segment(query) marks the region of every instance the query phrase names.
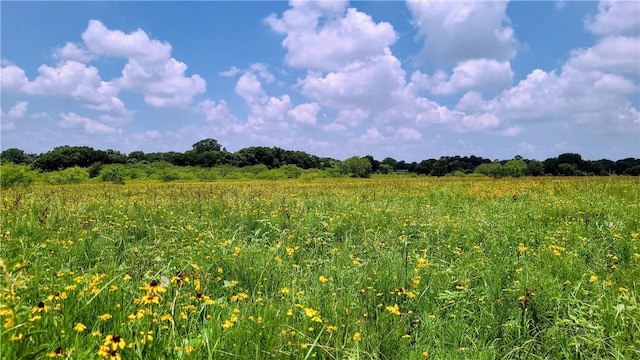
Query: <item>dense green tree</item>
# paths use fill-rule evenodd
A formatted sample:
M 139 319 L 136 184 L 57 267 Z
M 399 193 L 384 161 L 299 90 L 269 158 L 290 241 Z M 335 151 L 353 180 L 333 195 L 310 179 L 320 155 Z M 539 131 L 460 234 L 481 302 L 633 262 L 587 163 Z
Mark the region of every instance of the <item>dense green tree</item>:
M 380 165 L 378 172 L 382 174 L 389 174 L 394 172 L 394 170 L 392 166 L 388 164 L 384 163 Z
M 539 176 L 544 174 L 544 165 L 542 162 L 534 160 L 530 160 L 527 164 L 527 169 L 526 174 L 530 176 Z
M 491 177 L 498 178 L 508 176 L 505 167 L 502 163 L 498 162 L 494 162 L 490 163 L 484 163 L 479 165 L 474 172 L 486 175 Z
M 518 159 L 512 159 L 514 160 L 509 160 L 503 165 L 503 169 L 505 176 L 516 177 L 520 177 L 526 175 L 527 169 L 528 169 L 527 165 L 524 160 Z
M 396 166 L 398 162 L 398 161 L 391 157 L 387 157 L 382 160 L 381 164 L 385 164 L 390 166 L 393 170 L 396 170 Z
M 15 148 L 10 148 L 3 151 L 0 155 L 0 162 L 4 163 L 25 164 L 29 164 L 33 159 L 33 155 L 26 154 L 23 150 Z
M 433 166 L 433 164 L 437 161 L 434 159 L 426 159 L 428 160 L 423 160 L 419 163 L 417 165 L 415 171 L 419 174 L 428 175 L 432 172 Z
M 371 164 L 372 173 L 373 172 L 378 172 L 378 171 L 380 168 L 381 163 L 375 159 L 372 155 L 367 155 L 363 157 L 368 160 Z
M 359 177 L 364 178 L 369 177 L 372 171 L 371 163 L 368 159 L 359 157 L 358 156 L 354 156 L 347 159 L 340 163 L 338 167 L 341 174 L 346 175 L 353 177 Z
M 146 160 L 146 156 L 144 152 L 140 151 L 136 151 L 129 153 L 127 157 L 129 161 L 135 162 L 142 161 Z
M 221 146 L 217 140 L 210 138 L 199 141 L 192 145 L 193 150 L 195 150 L 197 154 L 198 153 L 211 152 L 216 152 L 221 151 Z

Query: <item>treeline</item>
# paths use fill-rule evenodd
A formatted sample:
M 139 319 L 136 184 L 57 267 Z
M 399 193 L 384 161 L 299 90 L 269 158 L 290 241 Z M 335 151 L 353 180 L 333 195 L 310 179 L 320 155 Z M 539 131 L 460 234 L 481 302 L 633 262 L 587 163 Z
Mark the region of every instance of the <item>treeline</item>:
M 206 139 L 193 144 L 192 149 L 185 152 L 161 152 L 147 153 L 136 151 L 126 154 L 113 150 L 96 150 L 87 146 L 61 146 L 43 154 L 27 154 L 22 150 L 15 148 L 4 150 L 0 155 L 0 162 L 27 165 L 33 170 L 44 172 L 52 172 L 77 167 L 88 169 L 88 177 L 95 177 L 100 175 L 105 165 L 116 164 L 147 164 L 162 163 L 182 167 L 212 168 L 217 167 L 228 167 L 239 168 L 259 166 L 268 170 L 276 169 L 286 166 L 289 172 L 292 168 L 326 170 L 333 174 L 367 177 L 374 173 L 384 174 L 402 172 L 434 176 L 461 176 L 473 174 L 479 176 L 502 177 L 537 176 L 575 176 L 640 175 L 640 159 L 628 158 L 615 161 L 605 159 L 592 161 L 582 159 L 581 154 L 567 153 L 542 161 L 526 159 L 518 156 L 508 160 L 492 160 L 475 156 L 445 156 L 438 159 L 429 159 L 409 163 L 388 157 L 380 161 L 369 155 L 362 157 L 355 156 L 343 161 L 335 159 L 315 156 L 302 151 L 293 151 L 274 147 L 254 146 L 241 149 L 234 153 L 227 151 L 214 139 Z

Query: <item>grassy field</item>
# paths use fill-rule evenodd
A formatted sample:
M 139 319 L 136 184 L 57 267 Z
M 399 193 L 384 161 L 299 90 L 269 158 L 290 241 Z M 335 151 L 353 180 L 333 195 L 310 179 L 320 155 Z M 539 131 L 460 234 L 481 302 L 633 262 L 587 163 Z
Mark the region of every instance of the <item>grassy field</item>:
M 637 302 L 640 277 L 640 184 L 637 178 L 547 178 L 507 179 L 397 178 L 296 181 L 224 181 L 208 183 L 130 183 L 123 185 L 36 186 L 2 190 L 0 334 L 2 360 L 59 357 L 78 359 L 209 359 L 214 358 L 437 359 L 640 358 L 640 308 Z

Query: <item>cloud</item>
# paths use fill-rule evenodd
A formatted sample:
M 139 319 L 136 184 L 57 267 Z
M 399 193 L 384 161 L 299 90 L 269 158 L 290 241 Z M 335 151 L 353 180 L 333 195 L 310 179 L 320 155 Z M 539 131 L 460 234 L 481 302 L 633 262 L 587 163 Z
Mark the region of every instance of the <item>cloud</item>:
M 267 69 L 268 69 L 268 66 L 262 63 L 255 63 L 250 65 L 250 71 L 257 73 L 259 77 L 267 83 L 272 83 L 275 79 L 274 75 L 270 73 Z
M 95 59 L 95 55 L 90 52 L 85 48 L 80 45 L 74 43 L 68 42 L 63 47 L 55 49 L 54 52 L 53 57 L 57 59 L 64 60 L 72 60 L 80 62 L 87 62 L 91 60 Z
M 511 59 L 516 53 L 517 42 L 513 28 L 507 25 L 509 20 L 506 14 L 507 2 L 481 1 L 464 2 L 460 1 L 408 1 L 407 5 L 411 13 L 414 27 L 418 30 L 418 37 L 424 38 L 424 47 L 421 53 L 423 58 L 433 60 L 440 65 L 453 64 L 466 60 L 482 58 L 503 61 Z
M 583 70 L 599 70 L 616 73 L 627 74 L 636 74 L 640 73 L 640 37 L 618 36 L 609 36 L 599 40 L 594 46 L 584 49 L 573 50 L 567 65 Z
M 398 59 L 392 55 L 387 48 L 385 54 L 354 62 L 339 71 L 329 73 L 325 75 L 314 73 L 310 73 L 304 78 L 298 81 L 298 85 L 301 89 L 301 93 L 323 105 L 337 109 L 352 108 L 365 108 L 375 111 L 382 110 L 394 104 L 394 91 L 401 92 L 405 82 L 405 74 Z
M 361 142 L 367 144 L 378 144 L 386 141 L 386 139 L 379 130 L 375 127 L 371 127 L 366 130 L 364 134 L 363 134 L 357 139 Z
M 448 94 L 470 90 L 481 91 L 496 91 L 510 86 L 514 75 L 509 62 L 505 61 L 500 62 L 492 59 L 474 59 L 461 62 L 453 69 L 453 73 L 449 79 L 432 87 L 431 92 L 435 94 Z
M 348 129 L 357 127 L 361 125 L 370 115 L 369 111 L 359 108 L 349 108 L 340 110 L 335 120 L 331 123 L 323 127 L 327 131 L 335 132 L 339 132 L 344 131 Z
M 345 2 L 314 2 L 296 1 L 291 3 L 291 8 L 283 13 L 282 18 L 278 18 L 275 14 L 271 14 L 266 20 L 267 24 L 275 31 L 287 35 L 281 44 L 288 50 L 285 59 L 287 64 L 294 67 L 323 71 L 333 71 L 338 70 L 358 60 L 383 54 L 384 49 L 394 43 L 398 37 L 391 24 L 385 22 L 375 23 L 369 15 L 352 8 L 345 10 Z
M 236 84 L 235 89 L 236 93 L 241 97 L 248 103 L 252 103 L 266 100 L 266 95 L 262 87 L 261 83 L 253 72 L 245 72 L 238 80 Z
M 600 1 L 598 5 L 598 14 L 594 17 L 590 17 L 585 20 L 585 27 L 595 34 L 603 36 L 610 35 L 621 35 L 638 36 L 640 33 L 640 4 L 636 1 Z
M 263 129 L 268 125 L 272 131 L 272 126 L 276 126 L 281 129 L 287 129 L 288 125 L 285 120 L 288 112 L 291 108 L 291 101 L 289 95 L 286 94 L 279 97 L 269 97 L 265 104 L 257 103 L 251 104 L 251 109 L 248 118 L 248 123 L 256 129 Z
M 9 131 L 15 129 L 15 123 L 13 120 L 21 119 L 25 117 L 27 112 L 28 105 L 28 101 L 18 101 L 14 106 L 10 108 L 6 114 L 0 107 L 0 130 L 5 131 Z
M 224 123 L 227 122 L 234 122 L 238 119 L 232 114 L 227 105 L 226 101 L 222 100 L 217 103 L 212 100 L 208 99 L 200 102 L 197 107 L 197 111 L 203 113 L 208 121 L 212 121 Z
M 306 103 L 298 105 L 292 109 L 288 111 L 288 115 L 296 121 L 296 122 L 309 125 L 315 125 L 317 121 L 317 115 L 320 109 L 319 104 L 313 102 L 311 103 Z
M 28 83 L 28 79 L 23 69 L 3 59 L 2 64 L 0 71 L 0 76 L 1 90 L 13 92 L 14 91 L 21 91 Z
M 407 141 L 417 141 L 421 139 L 422 139 L 422 134 L 415 129 L 406 127 L 402 127 L 397 130 L 396 135 L 400 138 Z
M 119 87 L 140 92 L 148 105 L 159 108 L 168 107 L 186 107 L 191 103 L 194 97 L 206 91 L 206 82 L 198 75 L 186 76 L 187 65 L 171 57 L 172 48 L 170 44 L 149 38 L 143 30 L 139 29 L 127 34 L 119 30 L 110 30 L 101 22 L 97 20 L 90 20 L 87 29 L 82 33 L 82 38 L 87 49 L 93 54 L 105 57 L 119 57 L 129 59 L 122 72 L 122 76 L 112 82 Z
M 236 75 L 241 72 L 241 70 L 235 66 L 232 66 L 229 70 L 223 71 L 219 73 L 220 76 L 225 77 L 231 77 Z
M 142 94 L 146 103 L 151 106 L 160 108 L 165 107 L 184 107 L 190 104 L 195 96 L 206 92 L 206 82 L 198 75 L 184 76 L 188 66 L 184 63 L 171 58 L 165 62 L 162 66 L 150 67 L 131 58 L 122 71 L 122 77 L 113 81 L 119 86 L 126 89 L 137 90 Z
M 74 113 L 68 113 L 66 114 L 62 113 L 58 116 L 60 116 L 61 120 L 58 124 L 64 128 L 71 128 L 80 127 L 84 129 L 87 134 L 108 134 L 113 133 L 117 131 L 117 129 L 94 120 L 88 118 L 82 117 Z
M 118 97 L 119 89 L 110 82 L 105 82 L 101 79 L 97 68 L 76 61 L 68 60 L 54 67 L 42 65 L 38 68 L 39 75 L 32 81 L 22 86 L 22 91 L 30 95 L 63 96 L 70 98 L 94 110 L 106 112 L 110 112 L 124 116 L 128 116 L 128 112 L 125 108 L 124 104 Z
M 24 118 L 27 112 L 28 105 L 28 101 L 19 101 L 8 111 L 7 116 L 10 119 L 17 119 Z
M 83 32 L 82 37 L 84 43 L 93 54 L 110 57 L 119 57 L 138 60 L 137 61 L 146 65 L 161 65 L 170 59 L 172 48 L 168 43 L 150 39 L 144 31 L 139 29 L 127 34 L 119 30 L 109 30 L 101 21 L 92 19 L 89 22 L 87 29 Z

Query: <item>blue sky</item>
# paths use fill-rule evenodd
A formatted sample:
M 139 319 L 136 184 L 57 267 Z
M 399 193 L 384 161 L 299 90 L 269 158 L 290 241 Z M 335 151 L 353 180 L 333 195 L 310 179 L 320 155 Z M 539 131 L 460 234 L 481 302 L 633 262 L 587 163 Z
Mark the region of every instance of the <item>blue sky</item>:
M 640 3 L 603 1 L 421 2 L 343 2 L 6 2 L 1 7 L 2 110 L 1 149 L 15 147 L 38 154 L 62 145 L 82 145 L 122 151 L 185 151 L 202 138 L 215 138 L 230 151 L 253 145 L 274 146 L 342 159 L 355 155 L 414 161 L 446 155 L 477 155 L 495 159 L 509 159 L 517 155 L 540 160 L 566 152 L 577 152 L 587 159 L 640 157 Z

